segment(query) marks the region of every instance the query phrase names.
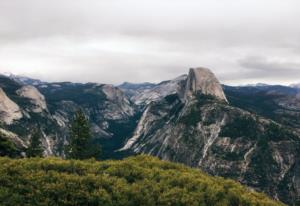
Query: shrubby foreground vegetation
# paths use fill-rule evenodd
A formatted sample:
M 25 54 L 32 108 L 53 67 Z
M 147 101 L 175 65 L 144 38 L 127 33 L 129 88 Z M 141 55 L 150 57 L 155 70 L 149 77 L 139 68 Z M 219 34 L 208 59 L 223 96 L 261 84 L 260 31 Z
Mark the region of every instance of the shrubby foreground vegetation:
M 141 205 L 145 206 L 152 205 L 173 205 L 178 206 L 183 205 L 194 206 L 192 205 L 223 206 L 241 206 L 256 205 L 273 206 L 282 205 L 281 203 L 270 200 L 265 195 L 251 191 L 231 180 L 227 180 L 217 177 L 211 177 L 198 170 L 189 168 L 179 164 L 162 161 L 156 158 L 142 155 L 142 156 L 131 157 L 120 161 L 104 161 L 100 162 L 93 160 L 87 160 L 83 161 L 75 160 L 64 160 L 57 158 L 44 158 L 12 159 L 4 157 L 0 157 L 0 205 L 20 205 L 102 205 L 106 206 L 115 205 L 130 205 L 134 206 Z

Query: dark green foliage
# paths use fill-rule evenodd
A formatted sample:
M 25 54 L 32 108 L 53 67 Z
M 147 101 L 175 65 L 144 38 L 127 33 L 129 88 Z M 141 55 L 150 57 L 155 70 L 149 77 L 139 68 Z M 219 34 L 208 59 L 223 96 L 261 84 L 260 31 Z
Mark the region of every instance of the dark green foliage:
M 272 122 L 267 127 L 264 133 L 264 138 L 267 140 L 278 141 L 286 139 L 292 139 L 297 140 L 298 138 L 298 137 L 285 127 Z
M 227 98 L 232 106 L 238 107 L 251 112 L 254 112 L 265 117 L 272 119 L 279 123 L 294 127 L 299 127 L 300 123 L 300 111 L 296 109 L 289 108 L 278 104 L 278 100 L 283 99 L 295 98 L 298 91 L 294 88 L 282 86 L 277 86 L 255 87 L 235 87 L 225 86 L 224 89 Z
M 102 102 L 106 99 L 106 95 L 102 92 L 101 85 L 93 86 L 95 85 L 89 84 L 74 84 L 66 82 L 61 82 L 63 83 L 58 83 L 59 87 L 54 87 L 50 84 L 47 86 L 51 88 L 52 89 L 46 88 L 40 88 L 41 91 L 45 96 L 48 102 L 52 104 L 53 103 L 63 101 L 72 101 L 78 104 L 82 105 L 91 106 L 95 106 L 96 103 Z M 55 108 L 50 108 L 51 110 Z
M 212 151 L 214 155 L 219 156 L 217 157 L 221 158 L 225 160 L 232 161 L 238 161 L 243 160 L 243 154 L 237 153 L 239 152 L 229 151 L 225 151 L 223 148 L 216 145 L 213 145 L 211 148 Z
M 37 129 L 35 129 L 32 134 L 32 137 L 31 137 L 29 146 L 26 152 L 27 157 L 42 157 L 43 155 L 43 150 L 41 140 L 41 134 L 39 130 Z
M 253 180 L 253 173 L 258 181 L 251 185 L 250 186 L 258 187 L 266 191 L 268 190 L 269 185 L 273 184 L 274 185 L 278 184 L 273 180 L 272 174 L 276 174 L 280 173 L 280 168 L 275 160 L 274 160 L 272 148 L 270 145 L 271 142 L 281 141 L 287 139 L 298 138 L 294 134 L 284 127 L 272 122 L 265 126 L 265 130 L 258 136 L 257 148 L 255 149 L 260 152 L 254 152 L 254 156 L 252 158 L 250 166 L 253 169 L 252 174 L 246 174 L 246 179 Z
M 256 139 L 258 135 L 258 123 L 255 119 L 250 116 L 237 116 L 230 122 L 223 127 L 219 135 L 219 136 L 224 137 L 229 137 L 233 138 L 244 137 L 252 139 Z
M 261 151 L 253 154 L 255 155 L 252 157 L 251 164 L 248 166 L 252 168 L 252 174 L 248 173 L 245 175 L 246 179 L 250 179 L 250 183 L 254 175 L 256 175 L 254 179 L 259 180 L 253 185 L 250 184 L 250 186 L 255 186 L 260 188 L 266 191 L 268 190 L 268 186 L 272 184 L 276 186 L 276 184 L 273 180 L 272 174 L 278 174 L 280 169 L 280 168 L 277 167 L 277 164 L 272 155 L 272 150 L 269 146 L 268 141 L 264 138 L 260 138 L 257 145 L 257 150 Z
M 0 156 L 4 156 L 15 157 L 19 156 L 19 152 L 14 143 L 7 139 L 4 134 L 0 133 Z
M 70 128 L 69 140 L 69 144 L 67 148 L 66 154 L 68 158 L 75 159 L 87 159 L 93 157 L 98 157 L 100 152 L 100 147 L 92 142 L 92 138 L 90 130 L 90 126 L 82 110 L 78 110 L 76 113 L 73 121 Z
M 199 93 L 197 94 L 196 95 L 196 103 L 191 106 L 191 110 L 189 111 L 187 115 L 183 116 L 180 120 L 180 123 L 182 123 L 186 125 L 190 125 L 194 126 L 201 121 L 202 121 L 202 115 L 201 114 L 203 106 L 213 104 L 218 104 L 218 108 L 217 110 L 212 112 L 213 115 L 218 116 L 218 114 L 223 108 L 224 102 L 219 100 L 213 96 L 211 95 L 206 95 Z M 215 122 L 213 118 L 213 117 L 209 120 L 205 120 L 207 121 L 203 122 L 205 125 Z
M 202 106 L 206 104 L 215 103 L 224 104 L 228 104 L 224 101 L 219 99 L 212 95 L 207 94 L 203 94 L 200 92 L 196 94 L 197 104 L 198 107 Z
M 255 88 L 248 88 L 243 89 L 246 91 L 241 91 L 237 89 L 233 88 L 231 89 L 225 89 L 226 98 L 227 97 L 231 105 L 247 110 L 252 112 L 256 112 L 264 116 L 270 117 L 270 118 L 274 117 L 274 111 L 279 108 L 280 108 L 273 100 L 272 102 L 272 97 L 268 96 L 264 92 L 260 91 L 254 91 L 250 90 Z
M 186 125 L 189 125 L 194 126 L 201 121 L 201 114 L 199 108 L 195 107 L 193 107 L 189 113 L 187 114 L 189 115 L 184 116 L 180 119 L 180 123 L 182 123 Z
M 21 87 L 21 85 L 7 77 L 0 74 L 0 87 L 7 93 L 11 94 L 15 93 L 15 91 Z
M 33 159 L 14 160 L 7 158 L 0 158 L 0 199 L 1 205 L 7 206 L 22 205 L 26 206 L 43 205 L 77 205 L 132 206 L 136 206 L 140 205 L 147 206 L 157 205 L 162 206 L 166 205 L 187 206 L 255 206 L 278 206 L 283 204 L 268 199 L 265 195 L 251 191 L 231 180 L 227 180 L 217 177 L 211 177 L 198 170 L 189 168 L 179 164 L 165 162 L 149 156 L 138 156 L 119 161 L 109 161 L 97 162 L 93 160 L 83 161 L 77 161 L 73 160 L 69 161 L 51 158 L 47 159 L 31 158 Z
M 122 158 L 128 155 L 123 152 L 118 152 L 116 151 L 124 145 L 124 140 L 125 140 L 133 135 L 134 130 L 141 115 L 141 113 L 137 113 L 136 115 L 127 121 L 126 122 L 122 121 L 108 121 L 109 125 L 108 131 L 114 135 L 111 137 L 112 141 L 108 141 L 108 140 L 104 138 L 95 141 L 100 143 L 102 149 L 101 154 L 101 159 L 105 159 L 118 158 L 116 159 Z M 131 152 L 128 153 L 131 154 Z
M 21 85 L 13 80 L 12 80 L 9 78 L 0 74 L 0 88 L 2 88 L 8 97 L 18 104 L 18 105 L 22 105 L 23 107 L 27 107 L 31 105 L 30 100 L 26 98 L 21 97 L 18 95 L 17 95 L 16 91 L 21 88 L 22 85 Z
M 171 104 L 178 100 L 179 99 L 178 94 L 173 94 L 166 96 L 165 99 L 167 103 Z

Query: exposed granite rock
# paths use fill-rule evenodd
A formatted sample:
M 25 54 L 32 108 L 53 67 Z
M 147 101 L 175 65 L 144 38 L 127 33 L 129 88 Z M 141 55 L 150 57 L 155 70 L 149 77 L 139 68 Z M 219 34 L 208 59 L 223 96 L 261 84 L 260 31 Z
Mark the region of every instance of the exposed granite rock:
M 148 104 L 133 135 L 125 144 L 122 150 L 128 149 L 136 153 L 144 153 L 160 157 L 161 159 L 178 162 L 194 167 L 198 167 L 211 174 L 235 179 L 250 187 L 268 194 L 289 204 L 293 204 L 300 201 L 299 184 L 300 175 L 299 171 L 300 141 L 300 133 L 284 125 L 279 124 L 269 119 L 229 105 L 219 82 L 209 70 L 203 69 L 191 69 L 188 77 L 183 96 L 180 92 L 166 96 L 160 100 Z
M 0 88 L 0 121 L 4 122 L 6 124 L 12 124 L 14 120 L 17 120 L 22 118 L 22 116 L 23 116 L 19 106 L 9 98 L 3 90 L 4 89 Z
M 216 97 L 221 100 L 227 101 L 221 85 L 218 80 L 215 76 L 209 69 L 205 68 L 191 68 L 188 76 L 185 88 L 184 98 L 186 99 L 193 95 L 194 93 L 199 92 L 205 95 L 211 95 Z
M 182 75 L 174 79 L 166 81 L 164 81 L 156 85 L 152 84 L 145 84 L 147 85 L 141 84 L 140 86 L 136 85 L 135 87 L 131 87 L 125 86 L 129 84 L 128 83 L 120 86 L 121 89 L 130 96 L 131 101 L 138 105 L 146 105 L 154 101 L 156 101 L 160 100 L 166 96 L 172 94 L 181 92 L 181 91 L 185 84 L 187 77 L 187 75 Z
M 33 112 L 38 113 L 42 112 L 43 110 L 47 110 L 47 107 L 44 95 L 41 94 L 38 90 L 38 89 L 33 86 L 29 85 L 25 85 L 27 86 L 23 86 L 18 90 L 16 92 L 19 96 L 24 97 L 30 99 L 30 100 L 34 107 L 32 109 Z

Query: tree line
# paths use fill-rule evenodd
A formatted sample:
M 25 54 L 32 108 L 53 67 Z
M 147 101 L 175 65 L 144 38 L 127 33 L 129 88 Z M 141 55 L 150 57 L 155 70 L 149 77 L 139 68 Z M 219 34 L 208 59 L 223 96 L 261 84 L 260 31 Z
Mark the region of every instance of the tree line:
M 82 160 L 85 159 L 94 158 L 98 159 L 101 153 L 101 146 L 93 141 L 89 122 L 83 111 L 81 109 L 76 112 L 72 121 L 69 127 L 68 144 L 64 146 L 64 154 L 67 159 L 78 159 Z M 42 146 L 41 135 L 42 132 L 37 127 L 33 131 L 28 148 L 26 150 L 26 157 L 43 157 L 43 152 L 44 150 Z

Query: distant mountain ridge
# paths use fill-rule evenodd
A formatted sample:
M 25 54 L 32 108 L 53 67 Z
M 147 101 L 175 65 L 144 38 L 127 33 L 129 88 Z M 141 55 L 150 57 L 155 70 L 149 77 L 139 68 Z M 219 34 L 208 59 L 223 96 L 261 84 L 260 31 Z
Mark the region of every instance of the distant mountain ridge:
M 74 114 L 79 108 L 83 109 L 90 121 L 92 132 L 95 137 L 95 141 L 102 142 L 104 155 L 112 154 L 115 149 L 121 146 L 123 138 L 127 137 L 128 133 L 133 130 L 138 113 L 135 107 L 121 90 L 111 85 L 97 84 L 92 83 L 82 84 L 64 82 L 60 83 L 44 83 L 37 85 L 25 85 L 5 76 L 0 76 L 0 87 L 3 92 L 0 98 L 0 116 L 1 128 L 6 131 L 6 135 L 3 133 L 2 135 L 12 140 L 16 137 L 22 141 L 25 148 L 19 148 L 24 150 L 27 146 L 33 129 L 39 127 L 43 140 L 42 140 L 45 151 L 45 155 L 63 155 L 63 145 L 67 140 L 68 126 Z
M 269 194 L 291 204 L 299 202 L 300 188 L 297 183 L 300 179 L 300 126 L 299 122 L 300 118 L 299 91 L 291 87 L 262 85 L 256 86 L 234 87 L 224 86 L 224 92 L 215 77 L 201 79 L 194 78 L 191 72 L 183 82 L 177 83 L 176 91 L 160 97 L 145 106 L 144 112 L 132 137 L 127 141 L 122 150 L 131 150 L 136 153 L 144 153 L 157 156 L 163 159 L 183 163 L 193 167 L 198 167 L 211 174 L 233 178 L 251 187 Z M 202 77 L 211 75 L 210 71 L 201 69 L 197 69 Z M 182 91 L 186 92 L 191 96 L 187 99 L 183 97 Z M 189 83 L 188 79 L 194 79 L 195 83 Z M 148 89 L 145 93 L 152 93 Z
M 294 83 L 296 84 L 291 84 L 290 87 L 296 88 L 300 89 L 300 83 Z
M 145 153 L 176 162 L 180 162 L 193 167 L 199 167 L 210 174 L 232 178 L 259 191 L 263 191 L 275 198 L 290 204 L 297 204 L 300 200 L 300 129 L 300 92 L 297 88 L 275 85 L 262 85 L 240 86 L 236 87 L 221 85 L 217 78 L 209 69 L 201 68 L 191 68 L 189 73 L 157 84 L 149 83 L 134 84 L 126 82 L 118 86 L 106 84 L 61 82 L 49 83 L 27 78 L 0 76 L 0 87 L 2 91 L 0 98 L 0 155 L 8 151 L 1 151 L 1 144 L 7 145 L 7 141 L 13 142 L 16 150 L 10 156 L 24 156 L 24 151 L 28 144 L 33 129 L 38 127 L 41 132 L 45 156 L 64 156 L 63 149 L 68 140 L 68 127 L 76 110 L 82 108 L 89 120 L 95 142 L 100 142 L 103 147 L 103 158 L 119 158 L 130 154 Z

